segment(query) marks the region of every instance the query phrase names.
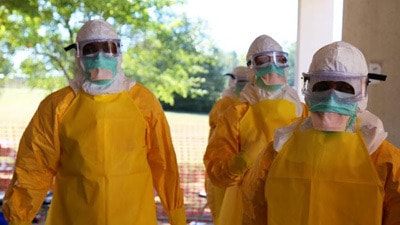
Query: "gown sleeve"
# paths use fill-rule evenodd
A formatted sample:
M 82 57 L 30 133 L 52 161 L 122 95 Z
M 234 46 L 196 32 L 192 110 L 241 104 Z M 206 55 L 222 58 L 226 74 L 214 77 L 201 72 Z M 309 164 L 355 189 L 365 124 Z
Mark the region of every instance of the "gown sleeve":
M 58 125 L 61 117 L 75 96 L 71 88 L 65 88 L 48 96 L 40 103 L 38 108 L 24 132 L 20 141 L 12 179 L 4 197 L 2 209 L 5 217 L 10 225 L 29 225 L 39 210 L 47 193 L 53 184 L 53 178 L 57 172 L 60 156 L 60 149 L 58 137 Z
M 382 225 L 400 225 L 400 150 L 389 142 L 385 140 L 371 156 L 374 163 L 377 169 L 378 174 L 381 181 L 384 186 L 385 195 L 384 199 L 383 212 L 383 218 Z
M 147 127 L 146 141 L 148 148 L 148 160 L 152 173 L 153 180 L 155 188 L 159 196 L 164 208 L 168 215 L 171 225 L 186 225 L 186 218 L 183 199 L 183 193 L 180 184 L 179 170 L 177 163 L 176 156 L 171 137 L 169 125 L 168 123 L 161 105 L 154 95 L 146 88 L 140 84 L 136 84 L 131 90 L 130 94 L 141 110 L 145 119 L 147 122 Z
M 207 175 L 213 184 L 219 187 L 224 188 L 236 184 L 241 178 L 243 174 L 240 173 L 240 167 L 246 168 L 246 163 L 245 159 L 241 161 L 239 160 L 241 156 L 240 146 L 239 125 L 240 120 L 248 109 L 248 104 L 242 103 L 231 107 L 225 111 L 218 121 L 215 129 L 209 140 L 203 159 L 206 169 Z

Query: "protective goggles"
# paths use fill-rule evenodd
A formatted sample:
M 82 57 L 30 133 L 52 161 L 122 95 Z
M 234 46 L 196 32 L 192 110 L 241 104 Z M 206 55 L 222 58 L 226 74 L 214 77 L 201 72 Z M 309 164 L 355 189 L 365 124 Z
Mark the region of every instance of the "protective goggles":
M 249 80 L 247 79 L 239 78 L 235 75 L 231 73 L 223 74 L 226 76 L 230 76 L 233 80 L 235 84 L 245 84 L 249 82 Z
M 303 73 L 304 80 L 303 93 L 305 97 L 314 100 L 322 100 L 332 95 L 336 95 L 337 99 L 343 102 L 356 102 L 361 100 L 366 96 L 367 76 L 358 75 L 346 73 L 330 72 L 323 72 L 319 73 Z
M 234 83 L 240 85 L 244 85 L 248 83 L 250 81 L 248 80 L 240 79 L 236 79 L 235 78 Z
M 79 42 L 77 44 L 77 57 L 95 57 L 101 52 L 105 54 L 107 56 L 117 57 L 117 56 L 121 55 L 120 43 L 120 39 L 94 39 L 96 40 L 91 40 Z
M 280 68 L 285 68 L 289 66 L 288 61 L 288 53 L 284 52 L 276 51 L 267 51 L 265 52 L 261 52 L 253 55 L 249 61 L 247 62 L 247 66 L 257 67 L 266 66 L 273 64 L 273 63 Z

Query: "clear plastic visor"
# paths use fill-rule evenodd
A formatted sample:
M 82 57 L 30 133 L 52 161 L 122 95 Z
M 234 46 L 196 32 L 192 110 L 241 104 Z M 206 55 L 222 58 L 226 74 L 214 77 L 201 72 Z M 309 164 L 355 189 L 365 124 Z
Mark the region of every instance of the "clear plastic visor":
M 120 39 L 97 39 L 93 40 L 89 40 L 80 42 L 77 43 L 77 56 L 80 57 L 95 57 L 101 52 L 105 54 L 107 56 L 111 56 L 116 57 L 120 55 L 121 55 L 120 43 Z
M 236 84 L 240 84 L 238 85 L 243 84 L 244 85 L 248 83 L 250 81 L 245 79 L 240 79 L 236 78 L 235 80 L 234 78 L 234 83 Z
M 303 73 L 304 79 L 303 93 L 307 99 L 320 100 L 327 98 L 333 94 L 340 100 L 344 102 L 354 102 L 359 101 L 366 96 L 367 77 L 360 75 L 338 73 L 320 74 L 311 74 Z
M 253 55 L 249 61 L 247 66 L 252 66 L 253 68 L 257 67 L 266 66 L 273 64 L 273 63 L 280 68 L 285 68 L 289 66 L 288 61 L 288 53 L 284 52 L 276 51 L 268 51 L 264 52 L 261 52 Z

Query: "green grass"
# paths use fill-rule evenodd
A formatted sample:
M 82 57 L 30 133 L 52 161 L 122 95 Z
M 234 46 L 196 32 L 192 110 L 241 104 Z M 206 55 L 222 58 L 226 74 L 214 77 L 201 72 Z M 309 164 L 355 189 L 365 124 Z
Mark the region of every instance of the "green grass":
M 7 122 L 24 123 L 31 118 L 38 105 L 42 99 L 46 96 L 46 92 L 39 90 L 33 90 L 25 88 L 0 88 L 0 122 Z
M 19 141 L 23 131 L 29 122 L 41 100 L 46 96 L 46 92 L 39 90 L 33 90 L 25 88 L 0 88 L 0 144 L 4 147 L 10 147 L 14 149 L 17 149 Z

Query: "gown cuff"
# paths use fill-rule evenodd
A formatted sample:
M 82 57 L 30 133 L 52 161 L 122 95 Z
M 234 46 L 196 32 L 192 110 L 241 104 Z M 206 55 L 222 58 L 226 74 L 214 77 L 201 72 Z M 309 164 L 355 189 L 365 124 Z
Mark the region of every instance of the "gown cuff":
M 186 225 L 186 216 L 185 209 L 183 208 L 177 208 L 179 209 L 175 209 L 168 212 L 169 221 L 171 225 Z

